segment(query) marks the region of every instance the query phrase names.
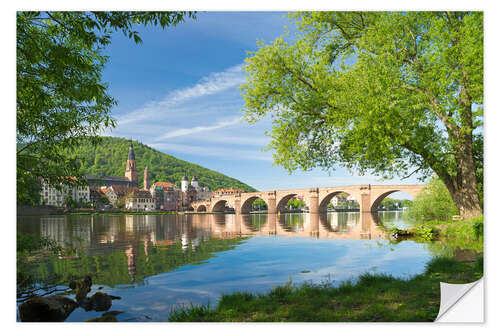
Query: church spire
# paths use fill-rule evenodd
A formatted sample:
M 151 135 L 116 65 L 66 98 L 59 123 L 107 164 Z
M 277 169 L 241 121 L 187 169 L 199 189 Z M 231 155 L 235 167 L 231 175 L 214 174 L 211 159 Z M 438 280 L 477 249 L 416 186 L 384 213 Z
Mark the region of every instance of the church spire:
M 133 186 L 138 186 L 138 173 L 137 175 L 135 156 L 133 149 L 132 140 L 131 140 L 126 164 L 125 177 L 129 178 L 130 183 L 131 182 L 136 184 Z
M 130 143 L 128 155 L 128 160 L 134 160 L 135 162 L 135 155 L 133 149 L 132 141 L 131 139 Z

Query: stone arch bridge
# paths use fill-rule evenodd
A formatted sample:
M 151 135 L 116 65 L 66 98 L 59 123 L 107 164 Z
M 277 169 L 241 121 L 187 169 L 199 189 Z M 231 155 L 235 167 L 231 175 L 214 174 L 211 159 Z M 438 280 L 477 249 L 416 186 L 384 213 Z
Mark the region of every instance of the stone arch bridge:
M 308 207 L 310 213 L 319 213 L 326 212 L 330 200 L 335 196 L 341 193 L 346 193 L 353 196 L 360 205 L 360 212 L 375 212 L 383 199 L 394 192 L 403 191 L 408 193 L 414 197 L 420 192 L 425 185 L 351 185 L 349 186 L 341 186 L 318 188 L 313 188 L 269 191 L 246 193 L 239 193 L 231 195 L 223 195 L 204 200 L 193 202 L 191 205 L 195 212 L 224 212 L 227 206 L 234 208 L 236 214 L 242 214 L 249 213 L 253 202 L 258 199 L 262 199 L 266 202 L 268 209 L 267 213 L 271 214 L 283 211 L 288 200 L 296 196 L 302 196 Z

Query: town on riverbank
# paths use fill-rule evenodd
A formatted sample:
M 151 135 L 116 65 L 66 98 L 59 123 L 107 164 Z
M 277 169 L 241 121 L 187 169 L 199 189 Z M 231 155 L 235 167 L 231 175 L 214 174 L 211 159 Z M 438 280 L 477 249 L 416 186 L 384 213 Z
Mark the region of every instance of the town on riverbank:
M 16 321 L 29 322 L 425 322 L 435 321 L 440 309 L 440 283 L 471 283 L 483 277 L 484 267 L 484 44 L 484 19 L 482 11 L 314 11 L 282 13 L 275 12 L 113 11 L 16 11 Z

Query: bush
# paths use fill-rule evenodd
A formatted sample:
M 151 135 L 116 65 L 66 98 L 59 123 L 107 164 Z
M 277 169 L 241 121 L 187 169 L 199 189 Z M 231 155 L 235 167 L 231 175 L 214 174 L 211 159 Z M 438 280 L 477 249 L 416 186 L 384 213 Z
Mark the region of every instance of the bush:
M 474 234 L 476 239 L 478 239 L 481 237 L 483 237 L 483 232 L 484 224 L 482 219 L 477 221 L 476 221 L 473 226 Z
M 434 220 L 438 220 L 445 221 L 451 219 L 452 216 L 458 214 L 458 210 L 455 205 L 444 183 L 439 178 L 433 178 L 421 192 L 416 197 L 408 212 L 408 217 L 412 220 L 418 222 L 424 222 Z
M 419 238 L 424 240 L 428 240 L 428 241 L 433 239 L 438 235 L 438 231 L 434 228 L 430 226 L 418 225 L 420 226 L 415 227 L 414 232 L 415 235 Z

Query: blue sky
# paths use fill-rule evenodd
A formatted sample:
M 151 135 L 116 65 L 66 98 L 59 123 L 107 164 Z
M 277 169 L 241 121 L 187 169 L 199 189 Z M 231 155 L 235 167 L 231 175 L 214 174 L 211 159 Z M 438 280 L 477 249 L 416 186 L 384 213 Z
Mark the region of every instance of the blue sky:
M 138 45 L 121 34 L 116 34 L 105 52 L 110 58 L 104 72 L 104 80 L 109 83 L 110 92 L 119 102 L 112 112 L 118 123 L 117 127 L 106 134 L 121 137 L 132 138 L 166 153 L 220 172 L 240 180 L 260 190 L 332 186 L 339 185 L 397 183 L 415 184 L 419 182 L 414 178 L 404 180 L 396 179 L 384 181 L 373 175 L 359 176 L 341 168 L 329 173 L 318 169 L 310 172 L 294 172 L 291 176 L 283 168 L 273 165 L 271 152 L 262 152 L 269 140 L 263 133 L 271 128 L 271 122 L 265 119 L 257 124 L 250 125 L 240 119 L 244 103 L 238 86 L 244 82 L 245 76 L 241 69 L 248 52 L 257 50 L 256 40 L 260 39 L 269 42 L 284 33 L 284 26 L 293 26 L 284 13 L 274 12 L 199 12 L 196 20 L 188 20 L 174 28 L 138 27 L 143 43 Z

